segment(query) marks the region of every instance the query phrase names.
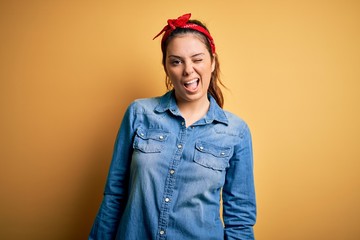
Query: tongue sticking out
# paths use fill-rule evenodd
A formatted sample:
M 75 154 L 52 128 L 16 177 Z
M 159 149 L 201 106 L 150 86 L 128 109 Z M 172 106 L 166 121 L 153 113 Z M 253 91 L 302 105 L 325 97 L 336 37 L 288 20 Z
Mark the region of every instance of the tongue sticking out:
M 184 84 L 185 88 L 191 90 L 195 90 L 197 88 L 198 84 L 198 79 L 194 80 L 190 82 Z

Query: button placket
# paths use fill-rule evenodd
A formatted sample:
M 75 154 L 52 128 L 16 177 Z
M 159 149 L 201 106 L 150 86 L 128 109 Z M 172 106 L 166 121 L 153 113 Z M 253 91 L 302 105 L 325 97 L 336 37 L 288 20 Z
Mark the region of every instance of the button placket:
M 177 166 L 180 164 L 182 154 L 183 154 L 184 147 L 186 136 L 186 132 L 185 123 L 183 120 L 180 125 L 182 125 L 178 136 L 178 140 L 175 144 L 175 154 L 170 164 L 164 190 L 163 201 L 160 212 L 158 230 L 158 235 L 157 239 L 165 239 L 166 235 L 166 231 L 168 223 L 168 219 L 175 183 L 175 175 Z M 161 136 L 158 136 L 160 141 Z M 165 140 L 165 136 L 164 137 Z

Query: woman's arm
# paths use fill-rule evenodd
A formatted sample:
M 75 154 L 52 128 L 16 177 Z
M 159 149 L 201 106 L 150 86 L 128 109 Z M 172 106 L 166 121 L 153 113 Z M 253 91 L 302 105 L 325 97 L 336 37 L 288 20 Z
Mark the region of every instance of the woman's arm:
M 129 168 L 132 152 L 132 145 L 134 130 L 133 124 L 134 122 L 134 108 L 132 103 L 127 110 L 122 121 L 115 143 L 113 156 L 110 167 L 105 188 L 103 200 L 90 233 L 89 240 L 102 239 L 100 240 L 115 239 L 118 226 L 120 220 L 127 201 Z
M 245 240 L 254 239 L 253 227 L 256 221 L 256 206 L 253 171 L 253 160 L 252 143 L 250 131 L 247 125 L 245 124 L 240 136 L 240 141 L 235 147 L 233 156 L 230 160 L 230 168 L 227 170 L 225 183 L 223 189 L 223 215 L 225 228 L 224 231 L 224 240 L 240 239 Z

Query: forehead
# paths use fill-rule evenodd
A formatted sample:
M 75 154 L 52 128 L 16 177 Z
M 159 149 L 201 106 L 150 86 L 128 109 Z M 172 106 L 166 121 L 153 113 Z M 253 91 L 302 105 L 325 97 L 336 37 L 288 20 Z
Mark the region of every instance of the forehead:
M 207 52 L 207 47 L 204 41 L 204 39 L 201 35 L 193 33 L 187 33 L 185 34 L 181 34 L 173 37 L 169 42 L 167 46 L 167 53 L 170 54 L 180 54 L 180 53 L 184 54 L 188 53 L 190 54 L 199 53 L 203 53 Z

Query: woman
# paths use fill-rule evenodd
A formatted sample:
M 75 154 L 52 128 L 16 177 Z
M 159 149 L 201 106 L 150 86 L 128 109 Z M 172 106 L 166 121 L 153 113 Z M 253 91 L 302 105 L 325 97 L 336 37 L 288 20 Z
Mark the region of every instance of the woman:
M 256 217 L 256 208 L 253 175 L 253 167 L 251 137 L 249 129 L 244 121 L 232 114 L 223 110 L 223 98 L 219 85 L 219 67 L 214 42 L 207 28 L 200 21 L 190 20 L 190 14 L 186 14 L 176 19 L 168 20 L 168 24 L 155 38 L 163 33 L 161 45 L 168 92 L 160 97 L 136 100 L 128 108 L 123 119 L 116 142 L 102 204 L 91 231 L 89 239 L 122 239 L 126 240 L 149 239 L 193 240 L 198 239 L 254 239 L 253 228 Z M 223 200 L 223 223 L 220 216 L 220 204 L 221 192 Z

